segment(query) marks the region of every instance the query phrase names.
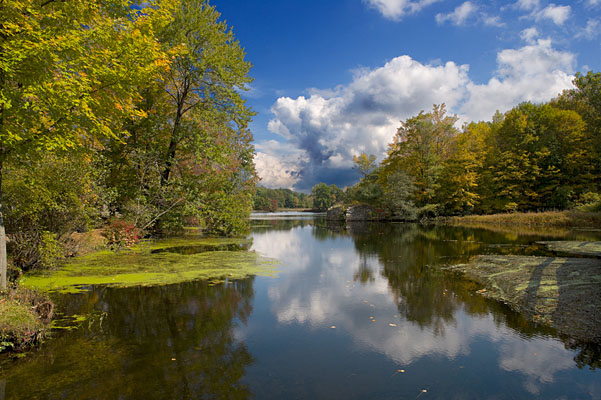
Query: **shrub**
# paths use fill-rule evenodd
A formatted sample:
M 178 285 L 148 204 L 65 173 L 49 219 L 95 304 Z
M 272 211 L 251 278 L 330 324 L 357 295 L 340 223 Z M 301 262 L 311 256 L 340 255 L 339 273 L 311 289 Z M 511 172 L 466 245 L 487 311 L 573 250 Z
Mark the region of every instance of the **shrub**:
M 583 193 L 575 203 L 575 208 L 579 211 L 592 212 L 596 212 L 601 211 L 601 194 L 593 192 L 587 192 Z
M 64 258 L 64 249 L 57 239 L 55 234 L 47 231 L 25 231 L 9 235 L 9 249 L 12 256 L 11 258 L 13 266 L 12 271 L 17 275 L 12 278 L 18 277 L 21 270 L 25 271 L 37 269 L 43 269 L 56 268 Z
M 111 220 L 105 230 L 104 235 L 107 240 L 107 246 L 114 250 L 124 247 L 129 247 L 139 242 L 141 235 L 140 231 L 133 222 L 116 218 Z

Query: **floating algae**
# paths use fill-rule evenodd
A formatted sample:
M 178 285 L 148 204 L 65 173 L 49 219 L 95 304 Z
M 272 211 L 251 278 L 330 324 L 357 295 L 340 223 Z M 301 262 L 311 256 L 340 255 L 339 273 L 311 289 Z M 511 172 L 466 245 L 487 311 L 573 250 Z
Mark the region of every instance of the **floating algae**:
M 537 243 L 547 246 L 545 247 L 554 252 L 561 253 L 601 258 L 601 242 L 585 241 L 542 241 Z
M 453 265 L 450 269 L 462 272 L 472 279 L 487 286 L 487 290 L 480 292 L 486 296 L 504 302 L 517 311 L 525 314 L 533 320 L 552 326 L 560 332 L 581 340 L 601 340 L 601 259 L 575 258 L 487 255 L 474 257 L 468 264 Z
M 248 250 L 249 248 L 248 244 L 229 243 L 227 244 L 222 244 L 218 245 L 210 244 L 176 246 L 155 249 L 150 251 L 152 253 L 169 252 L 188 255 L 212 251 L 239 251 Z
M 37 275 L 26 275 L 21 280 L 22 286 L 47 291 L 54 291 L 64 293 L 82 291 L 93 285 L 109 285 L 123 287 L 140 285 L 144 286 L 170 284 L 199 279 L 208 279 L 216 282 L 228 279 L 237 279 L 252 275 L 272 275 L 277 264 L 275 260 L 265 258 L 254 252 L 240 250 L 250 245 L 250 241 L 243 239 L 201 238 L 179 238 L 161 240 L 145 241 L 132 248 L 116 252 L 102 251 L 85 256 L 75 258 L 59 270 Z M 216 247 L 217 251 L 196 252 L 199 247 Z M 197 248 L 186 255 L 185 247 Z

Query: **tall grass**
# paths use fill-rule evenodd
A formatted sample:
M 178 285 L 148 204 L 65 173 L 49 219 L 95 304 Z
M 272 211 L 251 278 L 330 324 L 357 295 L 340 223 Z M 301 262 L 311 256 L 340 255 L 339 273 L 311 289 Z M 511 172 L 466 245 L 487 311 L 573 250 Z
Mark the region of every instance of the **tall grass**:
M 453 225 L 471 226 L 485 224 L 496 225 L 538 227 L 547 227 L 566 228 L 570 227 L 589 228 L 601 228 L 601 212 L 565 211 L 548 211 L 544 212 L 524 212 L 484 215 L 475 215 L 449 218 L 447 222 Z

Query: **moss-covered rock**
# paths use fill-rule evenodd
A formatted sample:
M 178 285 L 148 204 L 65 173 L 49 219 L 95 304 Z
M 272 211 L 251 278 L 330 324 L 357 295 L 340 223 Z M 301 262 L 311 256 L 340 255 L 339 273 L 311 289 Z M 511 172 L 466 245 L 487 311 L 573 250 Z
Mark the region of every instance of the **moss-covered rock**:
M 525 314 L 533 320 L 555 327 L 559 332 L 581 340 L 596 341 L 601 340 L 601 260 L 584 258 L 540 257 L 522 256 L 482 255 L 474 258 L 467 264 L 453 265 L 451 269 L 462 272 L 472 279 L 486 286 L 479 293 L 488 297 L 505 302 L 517 311 Z
M 537 243 L 545 245 L 550 250 L 559 253 L 597 257 L 601 257 L 601 242 L 597 241 L 592 242 L 590 241 L 542 241 Z
M 346 208 L 341 205 L 337 205 L 332 207 L 327 211 L 326 219 L 329 221 L 344 221 L 345 219 Z

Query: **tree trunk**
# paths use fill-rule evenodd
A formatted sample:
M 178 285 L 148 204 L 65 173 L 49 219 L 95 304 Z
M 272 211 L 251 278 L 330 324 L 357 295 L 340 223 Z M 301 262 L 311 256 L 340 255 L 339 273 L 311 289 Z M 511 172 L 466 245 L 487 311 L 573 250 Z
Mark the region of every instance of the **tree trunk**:
M 6 235 L 3 216 L 2 209 L 2 160 L 0 157 L 0 290 L 7 290 L 7 264 L 6 241 Z

